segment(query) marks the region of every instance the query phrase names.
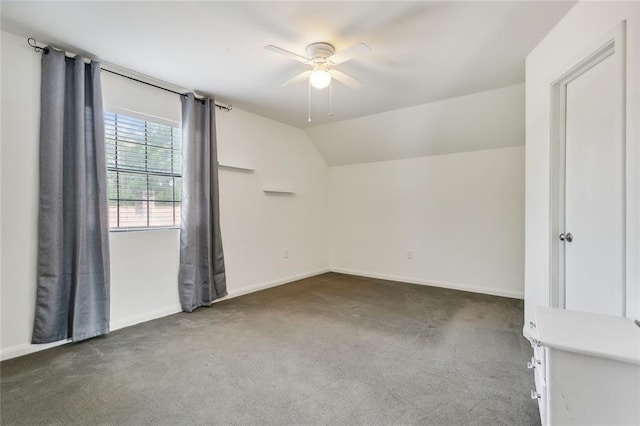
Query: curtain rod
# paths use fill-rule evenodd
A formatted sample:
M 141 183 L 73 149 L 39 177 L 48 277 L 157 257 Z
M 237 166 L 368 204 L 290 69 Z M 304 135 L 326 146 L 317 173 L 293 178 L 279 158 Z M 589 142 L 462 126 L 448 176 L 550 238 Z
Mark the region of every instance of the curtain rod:
M 111 70 L 107 68 L 101 67 L 101 71 L 105 71 L 112 74 L 137 82 L 156 88 L 169 92 L 182 96 L 185 94 L 171 89 L 142 80 Z M 33 38 L 27 38 L 27 42 L 34 50 L 36 52 L 44 51 L 46 55 L 48 52 L 48 47 L 41 47 L 37 45 L 37 41 Z M 221 110 L 230 111 L 233 109 L 232 105 L 226 105 L 216 102 L 215 101 L 215 106 Z M 67 55 L 72 53 L 64 51 Z M 196 98 L 198 100 L 204 102 L 204 100 Z
M 151 83 L 142 80 L 123 74 L 117 72 L 106 68 L 101 68 L 101 70 L 115 75 L 129 79 L 133 81 L 137 82 L 156 88 L 179 95 L 184 96 L 185 94 L 174 90 Z M 225 105 L 215 102 L 215 106 L 222 110 L 229 111 L 233 110 L 231 105 Z M 203 101 L 205 100 L 196 98 L 196 100 L 205 102 Z

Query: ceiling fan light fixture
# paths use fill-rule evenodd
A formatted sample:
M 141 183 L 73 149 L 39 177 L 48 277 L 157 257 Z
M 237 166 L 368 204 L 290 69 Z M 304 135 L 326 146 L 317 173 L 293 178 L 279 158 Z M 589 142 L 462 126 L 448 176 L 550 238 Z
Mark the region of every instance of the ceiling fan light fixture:
M 309 78 L 310 79 L 310 83 L 314 88 L 321 89 L 328 87 L 331 81 L 331 75 L 328 70 L 320 69 L 315 69 L 311 74 Z

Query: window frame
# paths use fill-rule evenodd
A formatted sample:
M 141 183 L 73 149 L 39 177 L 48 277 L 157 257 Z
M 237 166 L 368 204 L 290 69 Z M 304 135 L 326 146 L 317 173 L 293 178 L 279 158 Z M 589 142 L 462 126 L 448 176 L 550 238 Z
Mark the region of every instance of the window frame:
M 103 113 L 103 120 L 104 122 L 107 114 L 119 115 L 134 119 L 161 125 L 177 128 L 181 131 L 182 126 L 181 122 L 140 112 L 117 107 L 109 107 L 105 106 Z M 120 233 L 135 232 L 163 231 L 180 229 L 181 225 L 181 218 L 179 214 L 176 218 L 177 224 L 173 225 L 122 227 L 111 227 L 111 219 L 108 211 L 109 232 Z M 138 173 L 145 176 L 161 176 L 165 177 L 169 176 L 182 179 L 183 174 L 181 170 L 179 174 L 172 173 L 168 175 L 166 172 L 140 171 Z M 131 173 L 134 171 L 115 167 L 110 167 L 107 161 L 106 170 L 107 174 L 111 171 Z M 182 195 L 178 201 L 175 197 L 172 201 L 167 201 L 167 203 L 173 203 L 175 210 L 175 204 L 179 203 L 182 209 Z M 119 197 L 115 200 L 107 196 L 107 206 L 112 201 L 120 201 Z M 105 150 L 107 149 L 106 134 L 105 130 Z M 109 188 L 109 183 L 107 178 L 107 188 Z M 150 200 L 139 200 L 148 202 Z M 104 126 L 107 127 L 105 122 Z

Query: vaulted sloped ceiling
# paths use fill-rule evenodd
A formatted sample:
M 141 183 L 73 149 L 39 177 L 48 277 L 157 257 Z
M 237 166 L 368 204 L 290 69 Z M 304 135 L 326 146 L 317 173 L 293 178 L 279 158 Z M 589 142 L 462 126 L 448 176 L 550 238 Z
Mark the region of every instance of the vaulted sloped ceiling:
M 523 145 L 524 141 L 525 98 L 524 83 L 512 86 L 391 111 L 304 129 L 329 166 L 333 166 L 446 154 Z

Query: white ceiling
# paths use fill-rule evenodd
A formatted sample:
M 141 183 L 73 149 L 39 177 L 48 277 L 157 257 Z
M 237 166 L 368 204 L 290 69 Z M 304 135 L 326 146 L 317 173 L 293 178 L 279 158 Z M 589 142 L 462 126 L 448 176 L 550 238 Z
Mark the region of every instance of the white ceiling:
M 187 88 L 214 95 L 218 100 L 296 127 L 309 127 L 512 85 L 524 81 L 524 58 L 575 3 L 554 1 L 450 2 L 85 2 L 12 2 L 2 1 L 2 30 L 37 38 L 39 42 L 89 54 L 111 63 Z M 365 87 L 355 90 L 336 84 L 333 93 L 333 116 L 329 118 L 327 90 L 313 92 L 312 123 L 307 123 L 307 86 L 303 83 L 285 89 L 279 86 L 305 69 L 304 65 L 263 49 L 270 43 L 304 55 L 307 44 L 319 41 L 329 42 L 339 50 L 362 41 L 371 47 L 372 53 L 364 58 L 345 63 L 339 68 L 361 81 Z

